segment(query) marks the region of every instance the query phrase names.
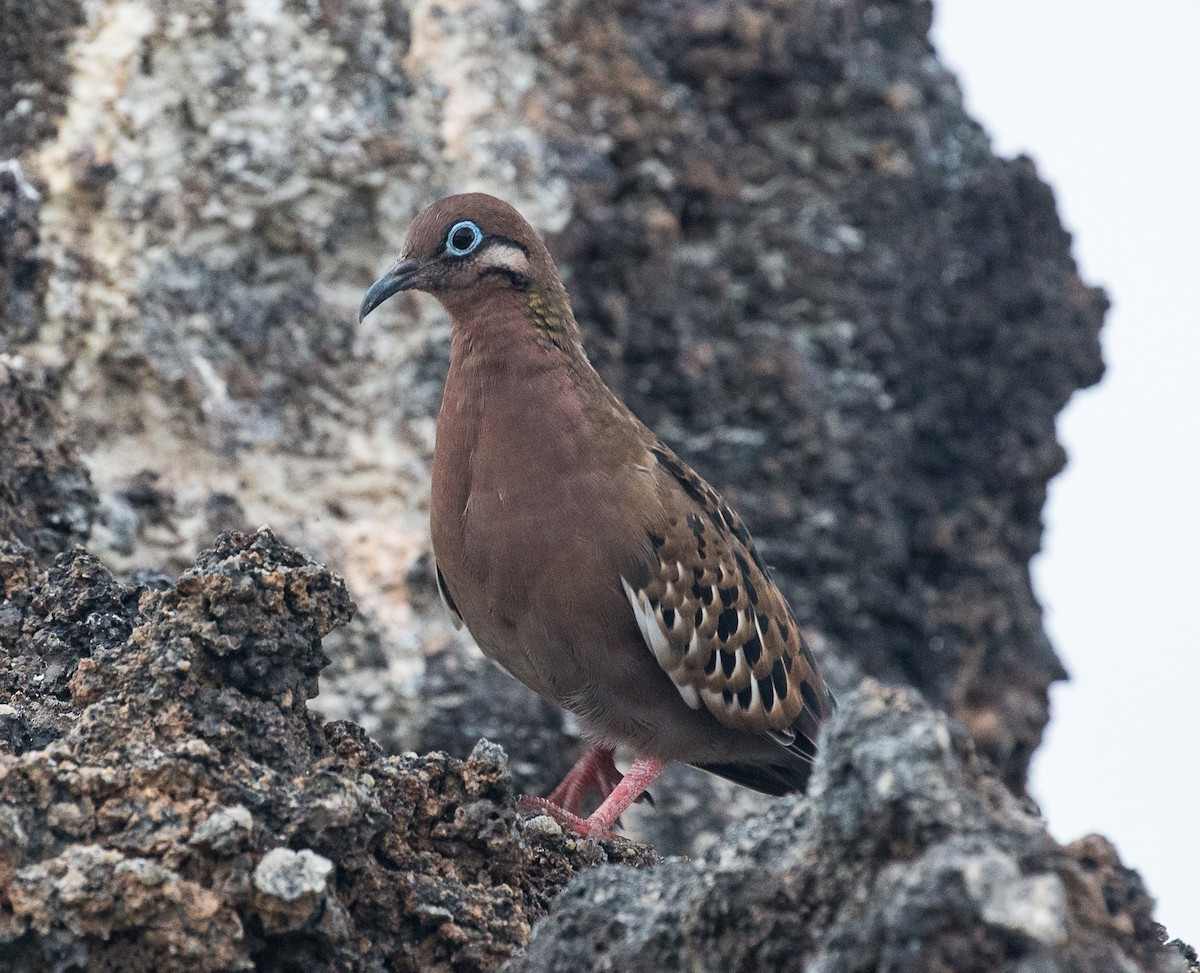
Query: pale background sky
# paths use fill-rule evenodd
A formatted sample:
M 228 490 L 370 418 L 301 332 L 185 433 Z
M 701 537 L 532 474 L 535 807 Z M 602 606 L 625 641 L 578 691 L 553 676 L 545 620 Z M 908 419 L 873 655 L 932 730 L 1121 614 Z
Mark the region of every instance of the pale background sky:
M 1114 303 L 1102 339 L 1108 372 L 1100 387 L 1076 395 L 1058 423 L 1070 460 L 1067 471 L 1052 484 L 1044 552 L 1034 564 L 1035 586 L 1046 609 L 1049 633 L 1074 678 L 1054 691 L 1050 732 L 1034 764 L 1032 789 L 1059 841 L 1097 830 L 1114 841 L 1126 865 L 1138 868 L 1159 905 L 1156 915 L 1171 933 L 1200 948 L 1200 788 L 1197 777 L 1200 736 L 1200 221 L 1200 0 L 937 0 L 934 38 L 944 61 L 958 73 L 970 112 L 990 133 L 999 154 L 1030 154 L 1055 193 L 1086 281 L 1103 285 Z

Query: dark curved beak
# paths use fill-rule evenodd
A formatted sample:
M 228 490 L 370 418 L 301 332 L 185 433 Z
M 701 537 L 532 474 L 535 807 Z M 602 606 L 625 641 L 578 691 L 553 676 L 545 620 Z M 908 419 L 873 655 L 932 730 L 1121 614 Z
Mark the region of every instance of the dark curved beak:
M 390 270 L 386 273 L 369 288 L 364 296 L 358 312 L 358 320 L 360 324 L 368 314 L 393 295 L 413 287 L 417 282 L 417 275 L 422 266 L 418 261 L 410 259 L 396 261 Z

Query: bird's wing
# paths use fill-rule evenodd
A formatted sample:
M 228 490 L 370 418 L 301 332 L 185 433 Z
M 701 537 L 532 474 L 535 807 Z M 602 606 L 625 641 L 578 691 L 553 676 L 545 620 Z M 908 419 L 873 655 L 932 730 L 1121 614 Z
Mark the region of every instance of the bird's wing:
M 461 630 L 464 623 L 461 615 L 448 589 L 443 573 L 435 560 L 435 572 L 438 591 L 443 603 L 452 616 L 452 622 L 456 630 Z
M 707 483 L 665 446 L 658 444 L 650 451 L 680 489 L 666 499 L 664 520 L 649 533 L 653 557 L 621 579 L 645 641 L 686 702 L 694 708 L 706 707 L 723 725 L 770 736 L 783 746 L 808 759 L 815 755 L 818 728 L 835 705 L 788 605 L 769 577 L 769 572 L 742 521 Z

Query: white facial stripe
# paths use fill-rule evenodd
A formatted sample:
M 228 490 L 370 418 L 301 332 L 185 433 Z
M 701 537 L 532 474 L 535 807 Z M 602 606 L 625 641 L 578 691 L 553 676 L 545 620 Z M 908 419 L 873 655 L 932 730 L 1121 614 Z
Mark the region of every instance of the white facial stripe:
M 516 246 L 497 242 L 488 246 L 480 256 L 481 262 L 488 266 L 504 269 L 528 276 L 530 271 L 529 261 L 524 252 Z

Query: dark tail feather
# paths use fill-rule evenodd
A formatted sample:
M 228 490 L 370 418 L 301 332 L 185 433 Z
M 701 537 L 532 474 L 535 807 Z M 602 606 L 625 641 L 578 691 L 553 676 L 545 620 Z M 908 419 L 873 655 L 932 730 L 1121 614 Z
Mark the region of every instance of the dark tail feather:
M 811 763 L 797 761 L 793 764 L 784 765 L 772 764 L 728 763 L 693 764 L 697 768 L 766 794 L 776 796 L 805 791 L 811 771 Z

